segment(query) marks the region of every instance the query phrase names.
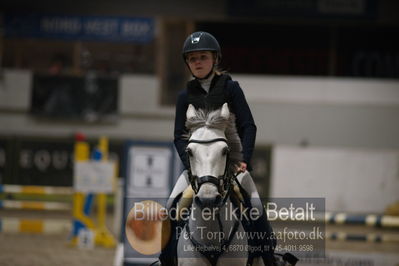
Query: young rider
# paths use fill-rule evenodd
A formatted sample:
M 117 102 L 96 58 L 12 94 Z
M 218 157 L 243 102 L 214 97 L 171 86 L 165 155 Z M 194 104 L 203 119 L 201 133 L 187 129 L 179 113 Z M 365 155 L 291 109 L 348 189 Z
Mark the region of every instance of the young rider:
M 273 251 L 276 242 L 271 238 L 272 230 L 267 218 L 254 183 L 249 173 L 251 166 L 250 162 L 254 148 L 257 129 L 249 107 L 242 90 L 238 82 L 232 80 L 229 75 L 218 70 L 218 65 L 222 57 L 220 46 L 215 37 L 208 33 L 200 31 L 190 34 L 184 43 L 182 52 L 183 58 L 194 79 L 187 83 L 187 88 L 179 93 L 176 106 L 174 136 L 174 143 L 180 157 L 186 169 L 190 168 L 186 154 L 187 140 L 184 136 L 188 132 L 185 126 L 186 118 L 186 112 L 189 104 L 192 104 L 195 108 L 218 109 L 227 101 L 230 112 L 235 113 L 237 132 L 241 141 L 243 159 L 237 167 L 237 171 L 241 173 L 236 177 L 248 196 L 251 206 L 259 209 L 262 214 L 260 218 L 253 222 L 254 228 L 251 230 L 265 232 L 267 237 L 257 240 L 263 246 L 268 246 L 269 250 L 261 254 L 266 265 L 272 265 L 274 260 Z M 175 199 L 191 184 L 188 180 L 187 170 L 185 170 L 178 179 L 170 196 L 167 208 L 171 208 Z M 173 255 L 175 242 L 171 241 L 163 251 L 160 257 L 161 262 L 170 265 L 171 261 L 167 258 Z

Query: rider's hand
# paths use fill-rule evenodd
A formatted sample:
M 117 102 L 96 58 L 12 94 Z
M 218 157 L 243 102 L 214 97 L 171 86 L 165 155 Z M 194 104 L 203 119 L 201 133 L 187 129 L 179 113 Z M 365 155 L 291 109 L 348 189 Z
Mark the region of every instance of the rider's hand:
M 244 162 L 239 162 L 238 166 L 237 167 L 237 171 L 238 173 L 245 172 L 247 169 L 247 164 Z

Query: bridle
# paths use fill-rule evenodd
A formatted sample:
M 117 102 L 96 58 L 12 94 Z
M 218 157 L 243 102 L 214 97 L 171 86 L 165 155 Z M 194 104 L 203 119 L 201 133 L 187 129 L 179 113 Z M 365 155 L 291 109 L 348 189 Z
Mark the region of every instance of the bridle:
M 193 175 L 191 170 L 190 159 L 190 155 L 188 149 L 186 149 L 187 156 L 188 160 L 188 177 L 192 188 L 196 195 L 200 189 L 201 185 L 205 183 L 211 183 L 215 185 L 218 189 L 218 191 L 223 197 L 222 203 L 224 203 L 227 198 L 231 188 L 232 183 L 230 178 L 228 174 L 229 154 L 229 149 L 227 146 L 226 161 L 225 167 L 223 175 L 217 177 L 209 175 L 203 176 L 198 177 L 197 175 Z M 189 139 L 188 144 L 192 143 L 205 144 L 213 143 L 221 141 L 227 144 L 227 140 L 224 138 L 216 138 L 208 140 L 203 140 Z
M 201 186 L 206 183 L 211 183 L 217 186 L 218 192 L 222 195 L 222 199 L 220 203 L 214 207 L 219 207 L 224 205 L 229 197 L 232 189 L 232 178 L 228 175 L 229 153 L 229 148 L 227 147 L 226 159 L 226 163 L 223 175 L 217 177 L 209 175 L 199 177 L 195 175 L 192 175 L 190 162 L 190 158 L 188 156 L 188 162 L 189 166 L 188 171 L 188 177 L 192 188 L 196 194 L 197 194 Z M 237 231 L 240 224 L 239 220 L 235 220 L 233 226 L 227 239 L 223 239 L 220 244 L 220 250 L 210 251 L 205 248 L 207 245 L 201 243 L 195 239 L 191 233 L 189 233 L 189 238 L 193 245 L 198 249 L 200 253 L 208 259 L 212 266 L 217 264 L 218 259 L 231 243 Z M 213 143 L 221 141 L 227 144 L 227 140 L 224 138 L 216 138 L 208 140 L 203 140 L 189 139 L 188 144 L 192 143 L 205 144 Z M 219 212 L 217 212 L 216 215 L 220 230 L 223 232 L 223 226 L 221 221 Z M 186 228 L 187 232 L 191 232 L 190 228 L 189 223 L 186 223 Z M 188 153 L 188 150 L 185 151 Z

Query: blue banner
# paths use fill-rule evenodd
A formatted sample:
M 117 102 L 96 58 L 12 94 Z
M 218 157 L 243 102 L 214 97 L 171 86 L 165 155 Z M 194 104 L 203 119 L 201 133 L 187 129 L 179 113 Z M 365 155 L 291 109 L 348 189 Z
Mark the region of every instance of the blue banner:
M 28 14 L 4 14 L 5 36 L 7 38 L 45 38 L 69 40 L 107 41 L 118 42 L 148 43 L 154 39 L 154 28 L 155 23 L 153 18 L 139 17 L 119 17 L 97 16 L 80 16 L 58 15 Z

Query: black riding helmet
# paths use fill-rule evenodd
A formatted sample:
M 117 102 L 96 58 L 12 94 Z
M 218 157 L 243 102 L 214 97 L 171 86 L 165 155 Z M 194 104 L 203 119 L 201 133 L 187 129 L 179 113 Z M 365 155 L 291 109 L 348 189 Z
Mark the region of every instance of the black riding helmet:
M 182 51 L 183 59 L 186 60 L 186 54 L 190 52 L 199 51 L 211 51 L 217 54 L 216 55 L 217 62 L 220 62 L 221 56 L 221 51 L 220 46 L 218 42 L 214 36 L 209 33 L 201 31 L 197 32 L 195 32 L 188 36 L 184 43 Z

